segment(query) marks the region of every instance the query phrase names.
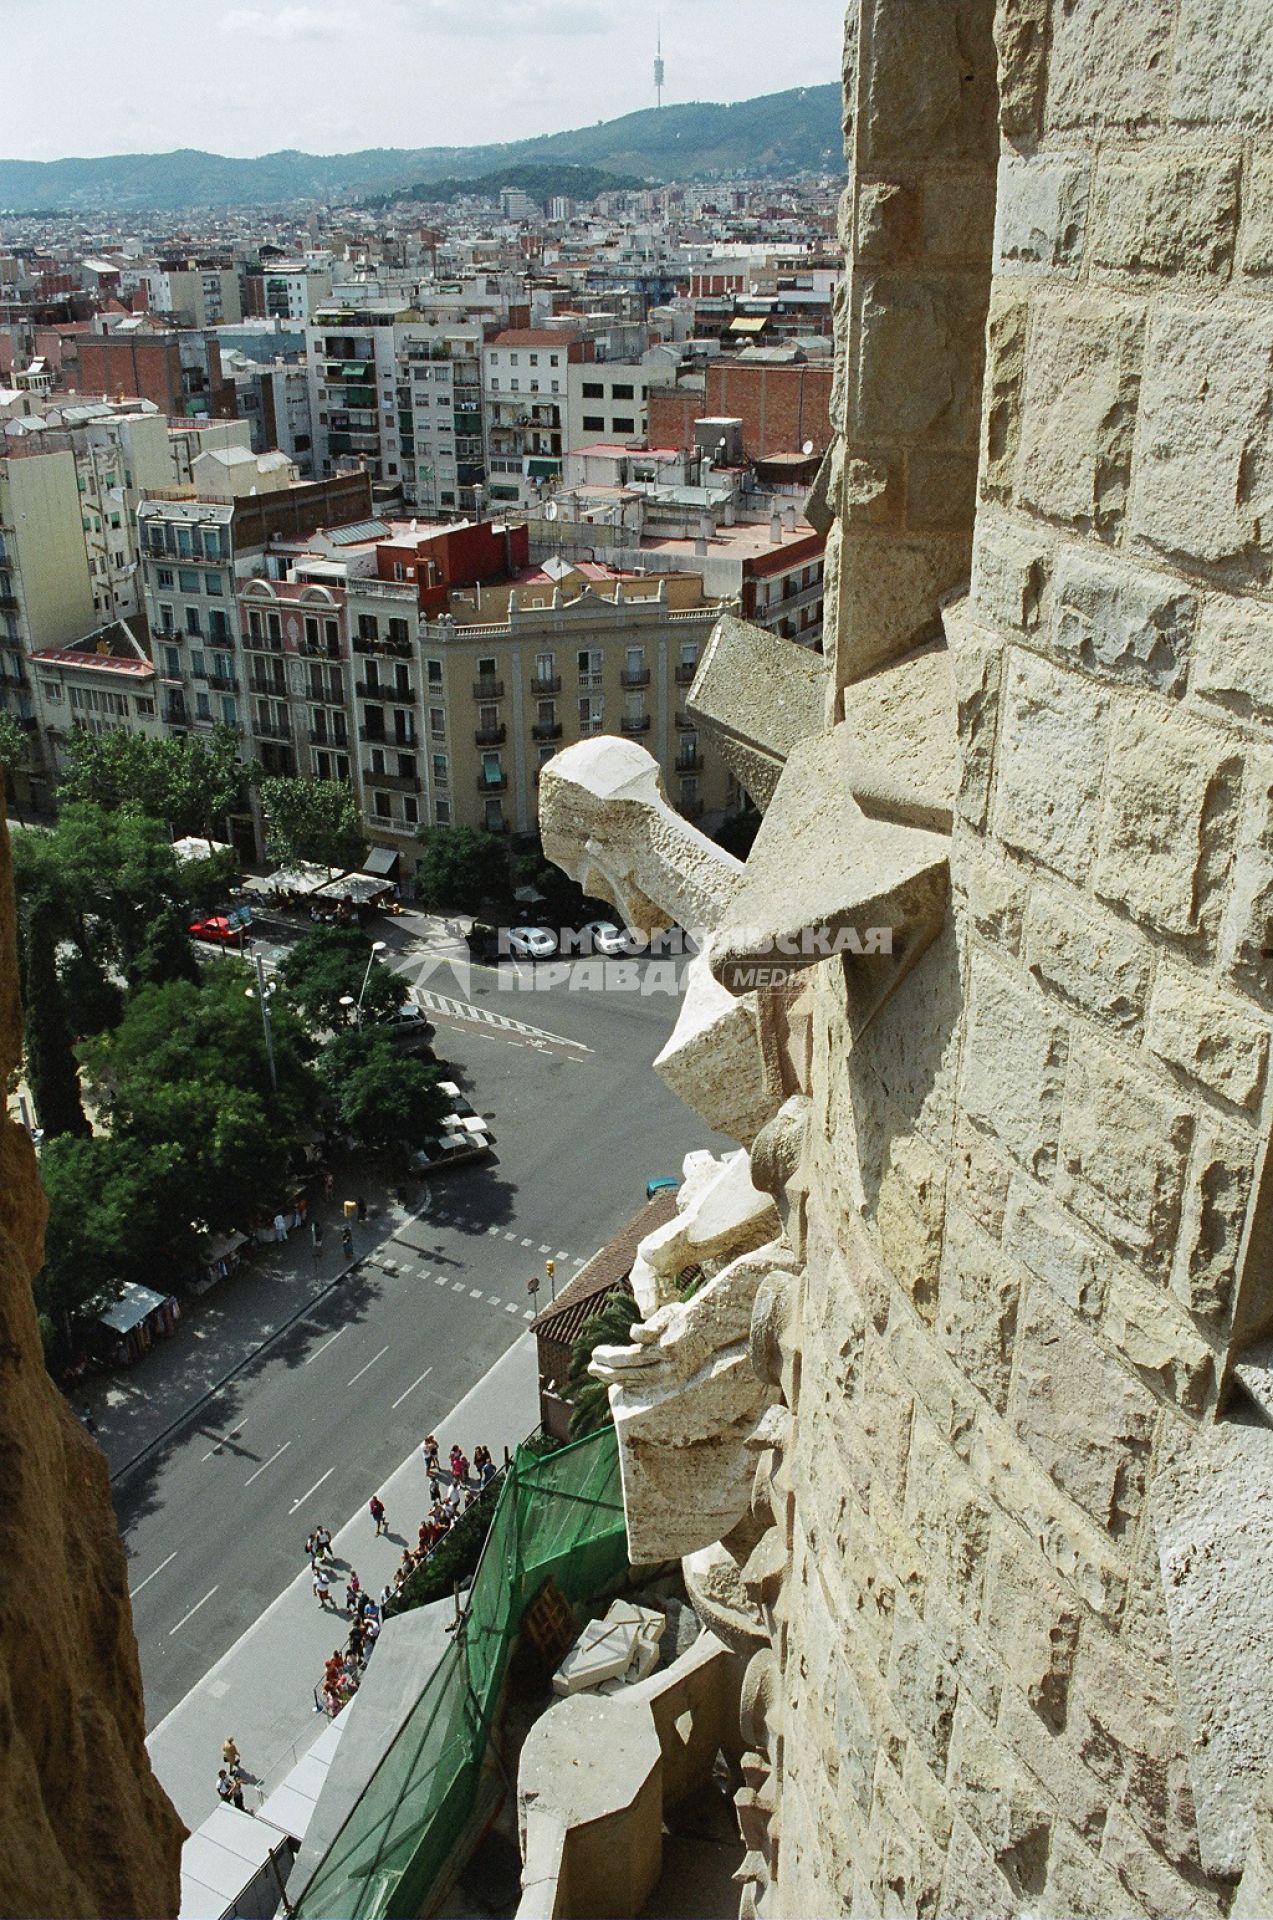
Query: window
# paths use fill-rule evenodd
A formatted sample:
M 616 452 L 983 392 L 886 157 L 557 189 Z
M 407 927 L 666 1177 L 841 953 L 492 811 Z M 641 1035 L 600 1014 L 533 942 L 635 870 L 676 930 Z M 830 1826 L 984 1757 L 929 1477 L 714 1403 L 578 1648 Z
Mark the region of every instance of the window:
M 432 757 L 432 774 L 434 785 L 438 787 L 446 787 L 449 782 L 449 762 L 446 754 L 434 753 Z
M 586 399 L 604 399 L 604 386 L 602 382 L 596 381 L 583 381 L 582 386 L 582 397 Z
M 373 794 L 373 812 L 378 819 L 387 820 L 391 819 L 392 813 L 390 796 L 386 792 L 378 790 Z
M 494 679 L 497 675 L 497 662 L 494 656 L 477 659 L 477 673 L 480 680 Z
M 442 681 L 442 664 L 440 660 L 431 659 L 426 662 L 427 679 L 430 686 L 441 685 Z
M 579 729 L 581 736 L 601 732 L 603 700 L 598 696 L 582 696 L 579 701 Z
M 419 812 L 418 801 L 414 795 L 404 795 L 403 800 L 403 817 L 406 824 L 412 826 L 417 825 L 419 818 Z
M 157 587 L 161 590 L 172 590 L 175 583 L 175 578 L 173 570 L 169 568 L 158 568 L 156 576 Z
M 430 707 L 429 711 L 430 733 L 433 738 L 444 739 L 446 734 L 445 723 L 445 710 L 440 707 Z
M 578 652 L 577 661 L 581 687 L 595 686 L 600 688 L 603 662 L 603 656 L 600 649 L 583 649 Z
M 181 672 L 180 657 L 178 650 L 171 646 L 164 649 L 166 675 L 170 677 L 180 677 Z
M 616 434 L 621 433 L 631 435 L 635 430 L 635 421 L 633 417 L 624 417 L 614 416 L 612 420 L 612 429 Z
M 448 800 L 438 799 L 435 804 L 435 815 L 436 823 L 441 826 L 449 826 L 451 822 L 451 808 Z
M 183 569 L 179 570 L 178 581 L 180 590 L 184 593 L 198 595 L 201 590 L 201 577 L 197 571 Z
M 206 676 L 206 664 L 204 652 L 200 649 L 194 649 L 191 655 L 191 670 L 194 675 L 201 677 Z
M 497 800 L 488 800 L 486 804 L 483 824 L 487 831 L 496 832 L 503 832 L 506 824 L 503 813 L 502 804 Z
M 483 752 L 482 757 L 481 777 L 484 787 L 502 787 L 504 780 L 502 765 L 498 752 Z
M 539 357 L 537 353 L 532 352 L 529 356 L 529 363 L 531 367 L 537 367 L 539 363 Z
M 159 618 L 161 631 L 172 632 L 174 625 L 174 610 L 172 605 L 161 603 L 159 607 Z
M 519 365 L 519 357 L 518 352 L 514 351 L 509 354 L 509 365 Z
M 195 696 L 196 706 L 196 714 L 199 719 L 207 721 L 212 719 L 210 697 L 206 691 L 197 691 Z
M 194 607 L 187 607 L 185 611 L 185 628 L 187 633 L 193 636 L 198 636 L 201 631 L 199 608 Z
M 582 427 L 584 431 L 604 433 L 606 429 L 604 416 L 598 415 L 585 415 L 582 419 Z
M 490 388 L 493 393 L 498 393 L 500 389 L 500 383 L 498 377 L 492 377 L 490 381 Z
M 218 608 L 210 610 L 209 621 L 210 638 L 213 644 L 229 645 L 231 637 L 228 618 L 224 610 Z
M 556 704 L 554 700 L 546 699 L 537 702 L 537 727 L 541 729 L 553 727 L 556 723 Z
M 222 576 L 218 573 L 214 572 L 206 574 L 204 590 L 209 596 L 218 597 L 223 596 L 224 588 Z
M 516 393 L 520 391 L 520 384 L 518 379 L 514 378 L 511 383 L 512 392 Z
M 553 380 L 551 383 L 551 392 L 555 395 L 559 394 L 560 388 L 560 384 L 558 380 Z
M 221 702 L 223 724 L 232 728 L 237 728 L 237 703 L 231 696 L 223 696 Z
M 617 383 L 612 386 L 611 393 L 612 400 L 631 400 L 635 398 L 633 384 Z
M 553 352 L 550 356 L 550 366 L 554 368 L 558 367 L 560 363 L 558 354 Z

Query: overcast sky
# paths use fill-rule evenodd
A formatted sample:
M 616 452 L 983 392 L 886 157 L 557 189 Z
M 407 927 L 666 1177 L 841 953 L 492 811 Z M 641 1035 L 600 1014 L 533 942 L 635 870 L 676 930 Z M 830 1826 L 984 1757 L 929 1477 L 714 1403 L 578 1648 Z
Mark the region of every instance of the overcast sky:
M 479 144 L 557 131 L 654 105 L 652 63 L 660 13 L 666 74 L 664 102 L 736 99 L 839 78 L 843 0 L 682 0 L 661 9 L 645 0 L 113 0 L 0 0 L 0 32 L 8 78 L 0 80 L 0 158 L 33 159 L 195 147 L 248 156 L 286 146 L 327 153 L 367 147 Z

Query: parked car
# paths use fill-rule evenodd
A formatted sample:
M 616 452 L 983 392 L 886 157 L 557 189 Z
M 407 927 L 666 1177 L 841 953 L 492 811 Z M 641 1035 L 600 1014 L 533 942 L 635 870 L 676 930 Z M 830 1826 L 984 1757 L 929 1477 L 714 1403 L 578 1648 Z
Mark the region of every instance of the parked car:
M 462 1117 L 474 1116 L 475 1110 L 462 1094 L 458 1084 L 450 1080 L 442 1080 L 438 1082 L 439 1091 L 449 1100 L 451 1112 Z
M 507 946 L 512 957 L 536 960 L 550 957 L 557 952 L 557 939 L 547 928 L 533 925 L 521 925 L 507 930 Z
M 412 1050 L 420 1049 L 434 1034 L 435 1028 L 415 1001 L 410 998 L 386 1017 L 382 1024 L 388 1027 L 399 1044 Z
M 628 953 L 632 949 L 628 931 L 610 920 L 596 919 L 585 923 L 580 931 L 584 944 L 584 950 L 607 957 L 614 957 Z
M 493 1137 L 479 1120 L 464 1127 L 453 1127 L 445 1122 L 439 1135 L 429 1138 L 411 1157 L 411 1167 L 415 1172 L 426 1175 L 484 1157 L 492 1151 Z
M 472 957 L 481 963 L 493 963 L 500 958 L 500 938 L 498 930 L 488 923 L 475 922 L 465 936 L 467 946 Z
M 189 923 L 187 931 L 192 937 L 213 943 L 238 947 L 250 943 L 251 936 L 246 926 L 233 924 L 227 914 L 214 914 L 197 918 Z

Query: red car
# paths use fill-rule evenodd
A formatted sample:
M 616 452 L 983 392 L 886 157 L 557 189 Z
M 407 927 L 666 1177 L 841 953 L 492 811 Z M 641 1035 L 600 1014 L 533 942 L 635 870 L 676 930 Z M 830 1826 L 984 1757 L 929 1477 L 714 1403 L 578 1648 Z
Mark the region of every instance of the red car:
M 189 934 L 195 938 L 219 944 L 240 946 L 250 939 L 247 927 L 243 925 L 231 925 L 230 918 L 224 914 L 215 914 L 191 922 L 188 927 Z

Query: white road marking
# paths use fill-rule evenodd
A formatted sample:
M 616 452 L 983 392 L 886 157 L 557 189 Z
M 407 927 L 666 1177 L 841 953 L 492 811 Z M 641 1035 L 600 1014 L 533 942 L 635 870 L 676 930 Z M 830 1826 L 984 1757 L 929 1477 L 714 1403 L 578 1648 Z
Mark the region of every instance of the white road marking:
M 451 1290 L 460 1291 L 465 1290 L 466 1282 L 462 1280 L 458 1280 L 453 1283 L 453 1289 Z
M 493 1225 L 488 1228 L 488 1235 L 492 1237 L 498 1237 L 501 1230 L 495 1225 Z
M 356 1373 L 346 1385 L 352 1387 L 389 1349 L 389 1342 Z
M 479 1287 L 470 1290 L 470 1299 L 482 1299 L 482 1289 Z
M 506 1231 L 504 1235 L 506 1241 L 511 1242 L 515 1241 L 517 1238 L 516 1234 L 510 1231 Z
M 282 1445 L 268 1460 L 258 1467 L 244 1484 L 248 1486 L 276 1460 L 291 1446 L 290 1440 Z
M 176 1557 L 176 1549 L 135 1587 L 130 1590 L 130 1599 L 134 1597 Z
M 501 1297 L 493 1295 L 487 1295 L 488 1303 L 499 1307 L 502 1303 Z
M 342 1327 L 335 1332 L 321 1346 L 308 1356 L 303 1364 L 309 1365 L 331 1346 L 344 1332 L 346 1328 Z
M 199 1602 L 194 1605 L 182 1619 L 169 1629 L 169 1633 L 174 1633 L 187 1623 L 190 1618 L 219 1590 L 219 1586 L 214 1586 Z
M 467 1001 L 417 987 L 415 997 L 419 1005 L 455 1018 L 488 1025 L 508 1033 L 515 1033 L 539 1042 L 546 1042 L 577 1050 L 576 1054 L 592 1054 L 594 1050 L 580 1041 L 535 1027 Z
M 523 1248 L 528 1249 L 532 1247 L 532 1240 L 527 1237 L 522 1238 L 520 1243 Z
M 334 1468 L 328 1470 L 309 1490 L 292 1503 L 289 1512 L 293 1514 L 321 1487 L 334 1471 Z
M 534 1318 L 535 1314 L 533 1309 L 528 1309 L 523 1311 L 523 1318 L 528 1321 Z
M 447 1276 L 444 1274 L 438 1274 L 434 1276 L 435 1284 L 439 1286 L 445 1286 L 447 1283 Z
M 570 1257 L 566 1251 L 558 1249 L 555 1257 L 559 1261 L 565 1261 Z
M 539 1253 L 543 1255 L 548 1255 L 552 1252 L 551 1247 L 545 1244 L 541 1244 L 538 1249 Z
M 518 1310 L 515 1302 L 508 1302 L 505 1307 L 505 1311 L 509 1313 L 516 1313 Z
M 392 1409 L 396 1409 L 402 1402 L 431 1372 L 433 1368 L 429 1367 L 392 1403 Z

